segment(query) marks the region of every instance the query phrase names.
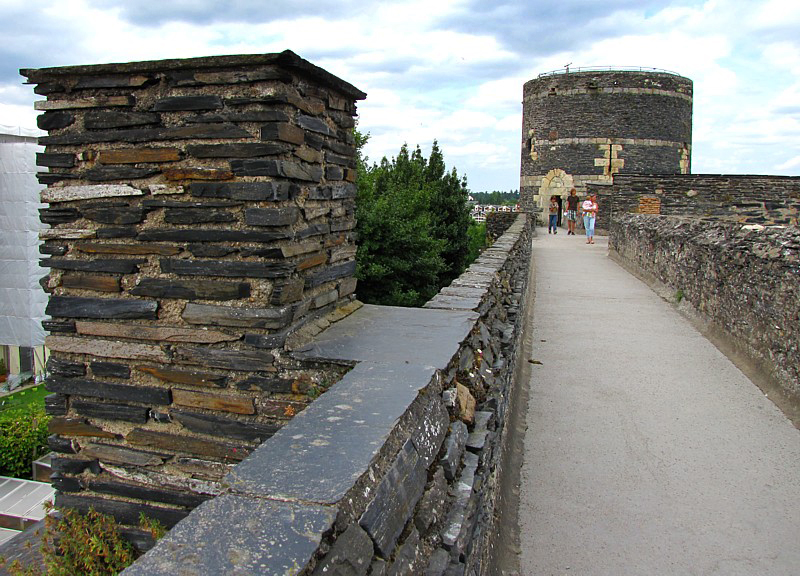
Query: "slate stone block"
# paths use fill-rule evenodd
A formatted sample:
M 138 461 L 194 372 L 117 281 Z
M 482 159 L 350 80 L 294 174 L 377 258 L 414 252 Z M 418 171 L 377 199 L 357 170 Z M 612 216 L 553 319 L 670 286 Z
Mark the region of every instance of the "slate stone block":
M 83 207 L 82 214 L 87 219 L 104 224 L 122 225 L 140 223 L 144 218 L 144 211 L 142 207 L 138 206 L 133 207 L 127 204 L 114 203 L 110 204 L 96 204 Z
M 123 128 L 156 124 L 160 123 L 160 115 L 154 113 L 146 112 L 110 111 L 88 111 L 84 117 L 84 127 L 88 130 L 104 130 L 118 128 Z M 121 136 L 120 141 L 124 141 L 127 139 Z
M 114 75 L 112 76 L 85 76 L 78 78 L 74 85 L 73 89 L 119 88 L 139 88 L 149 86 L 158 83 L 158 79 L 148 75 Z
M 168 208 L 165 212 L 164 221 L 171 224 L 219 223 L 234 222 L 237 218 L 230 212 L 210 209 L 205 208 Z
M 191 96 L 178 96 L 166 97 L 156 101 L 153 107 L 153 111 L 180 111 L 203 110 L 211 110 L 223 108 L 223 103 L 221 98 L 216 95 L 193 95 Z
M 129 143 L 148 142 L 164 140 L 187 140 L 196 139 L 200 140 L 231 139 L 243 139 L 252 137 L 248 131 L 236 125 L 227 123 L 212 123 L 184 126 L 166 127 L 136 128 L 120 130 L 102 130 L 71 133 L 43 137 L 39 138 L 39 144 L 44 146 L 59 145 L 77 145 L 94 143 L 124 141 Z
M 177 388 L 172 388 L 172 400 L 174 405 L 197 408 L 248 415 L 255 413 L 255 407 L 253 398 L 242 396 L 237 396 L 226 394 L 203 392 Z
M 172 454 L 158 453 L 132 449 L 124 446 L 103 444 L 99 443 L 90 443 L 83 447 L 80 454 L 85 457 L 99 460 L 106 463 L 140 467 L 145 467 L 152 466 L 154 467 L 161 466 Z
M 445 453 L 441 461 L 441 465 L 444 471 L 446 478 L 451 481 L 456 477 L 461 462 L 461 458 L 464 452 L 468 435 L 467 427 L 461 420 L 451 423 L 450 428 L 450 433 L 445 441 Z
M 157 169 L 122 165 L 104 165 L 94 167 L 82 173 L 82 177 L 87 180 L 94 181 L 102 181 L 125 180 L 146 178 L 161 172 Z
M 74 362 L 59 358 L 52 355 L 47 359 L 46 367 L 51 376 L 60 376 L 69 378 L 76 377 L 82 377 L 86 375 L 86 365 L 81 362 Z
M 436 471 L 430 484 L 420 502 L 417 513 L 414 519 L 415 525 L 421 533 L 425 534 L 431 527 L 441 522 L 447 511 L 448 487 L 443 470 L 440 466 Z
M 73 124 L 75 120 L 75 114 L 64 111 L 49 111 L 42 114 L 37 117 L 37 126 L 42 130 L 49 131 L 67 127 Z
M 54 452 L 66 454 L 76 454 L 80 448 L 76 443 L 74 439 L 56 434 L 48 435 L 48 447 Z
M 138 266 L 147 261 L 144 259 L 106 259 L 80 260 L 61 258 L 49 258 L 39 261 L 43 267 L 86 272 L 100 272 L 126 274 L 134 273 L 139 271 Z
M 225 387 L 227 380 L 227 376 L 212 373 L 187 370 L 181 370 L 159 366 L 152 366 L 140 365 L 135 368 L 140 371 L 148 373 L 164 381 L 182 384 L 187 384 L 206 387 Z
M 55 473 L 70 474 L 80 474 L 86 470 L 91 469 L 93 473 L 99 472 L 99 467 L 95 461 L 90 459 L 76 458 L 51 457 L 51 468 Z
M 131 370 L 129 366 L 122 364 L 109 362 L 93 361 L 90 365 L 93 376 L 100 377 L 110 377 L 126 379 L 130 378 Z
M 256 334 L 245 334 L 244 339 L 245 344 L 254 348 L 271 349 L 283 348 L 288 335 L 288 329 L 266 335 Z
M 86 290 L 111 293 L 117 293 L 121 291 L 120 281 L 120 277 L 116 276 L 102 276 L 79 274 L 70 274 L 62 276 L 61 281 L 61 286 L 65 288 L 72 288 L 82 290 Z
M 426 469 L 430 467 L 438 454 L 444 439 L 447 434 L 450 422 L 447 411 L 439 400 L 435 397 L 430 400 L 422 413 L 418 428 L 412 431 L 411 439 Z
M 124 404 L 113 403 L 93 402 L 88 400 L 72 399 L 70 406 L 78 415 L 87 417 L 114 420 L 118 420 L 137 423 L 145 423 L 147 420 L 148 408 L 139 406 L 135 406 Z
M 293 380 L 279 377 L 252 376 L 235 383 L 236 388 L 241 390 L 260 391 L 273 393 L 288 394 L 294 393 L 292 388 Z
M 50 482 L 52 487 L 61 492 L 79 492 L 84 489 L 79 478 L 64 476 L 58 473 L 50 474 Z
M 46 167 L 57 167 L 70 168 L 75 166 L 75 155 L 71 153 L 36 153 L 36 165 Z
M 237 253 L 240 250 L 236 247 L 223 246 L 215 245 L 191 244 L 188 248 L 192 255 L 198 258 L 223 258 L 228 255 Z
M 61 256 L 67 253 L 70 247 L 63 245 L 43 244 L 39 246 L 39 252 L 42 254 Z
M 339 535 L 326 556 L 319 561 L 312 576 L 365 576 L 371 564 L 373 553 L 373 544 L 369 536 L 357 524 L 351 524 L 344 532 Z
M 180 149 L 174 148 L 160 147 L 156 148 L 137 147 L 112 150 L 102 150 L 99 155 L 98 160 L 101 164 L 126 164 L 149 163 L 176 162 L 181 159 Z
M 300 215 L 300 209 L 294 206 L 281 208 L 249 208 L 245 210 L 245 223 L 249 226 L 288 226 L 294 224 L 298 219 Z
M 444 576 L 445 573 L 450 563 L 450 556 L 448 552 L 440 548 L 437 548 L 430 557 L 427 565 L 423 574 L 423 576 Z
M 291 278 L 273 286 L 273 291 L 271 296 L 270 303 L 278 306 L 298 301 L 302 298 L 305 284 L 303 278 Z
M 301 114 L 298 114 L 296 119 L 297 123 L 301 128 L 326 135 L 327 136 L 335 135 L 331 129 L 322 119 Z
M 37 179 L 40 184 L 45 185 L 55 184 L 64 180 L 73 180 L 78 178 L 78 175 L 64 172 L 37 172 Z
M 213 344 L 221 342 L 238 340 L 242 336 L 217 330 L 197 329 L 168 326 L 147 326 L 135 323 L 131 324 L 81 321 L 76 323 L 76 329 L 78 334 L 114 338 L 126 338 L 155 341 L 166 343 L 175 343 L 179 342 Z M 130 344 L 126 345 L 135 353 L 119 356 L 107 352 L 126 352 L 115 345 L 116 350 L 91 350 L 87 353 L 106 352 L 106 356 L 168 362 L 168 358 L 159 347 L 145 344 Z M 103 346 L 108 346 L 105 341 L 96 341 L 103 342 Z
M 271 242 L 289 238 L 289 232 L 271 230 L 267 231 L 262 231 L 211 229 L 149 229 L 139 233 L 137 237 L 140 241 L 171 242 L 251 242 L 255 243 L 264 242 Z
M 186 147 L 187 154 L 196 158 L 248 158 L 279 155 L 289 153 L 290 147 L 286 145 L 264 142 L 266 143 L 243 143 L 190 145 Z
M 305 277 L 305 285 L 306 289 L 313 288 L 334 280 L 355 275 L 356 269 L 356 261 L 345 262 L 345 263 L 329 266 L 320 271 L 309 274 Z
M 126 441 L 131 444 L 146 446 L 225 461 L 239 462 L 249 454 L 251 449 L 248 445 L 218 441 L 214 441 L 188 436 L 136 428 L 126 435 Z
M 260 137 L 262 141 L 280 141 L 298 145 L 302 145 L 305 140 L 305 132 L 300 128 L 292 124 L 285 122 L 272 122 L 261 127 Z
M 44 400 L 45 411 L 50 416 L 63 416 L 67 414 L 68 406 L 67 396 L 60 394 L 49 394 Z
M 251 261 L 244 262 L 238 261 L 184 260 L 175 260 L 161 259 L 161 268 L 163 272 L 181 275 L 196 276 L 196 275 L 207 276 L 254 278 L 282 278 L 290 275 L 294 270 L 294 265 L 290 263 L 257 262 Z
M 155 405 L 168 405 L 171 401 L 169 389 L 137 385 L 116 384 L 77 378 L 51 377 L 47 380 L 47 390 L 64 394 L 95 397 L 121 401 Z
M 48 423 L 48 432 L 51 434 L 58 434 L 68 436 L 95 437 L 106 438 L 117 438 L 119 435 L 107 431 L 98 426 L 89 424 L 87 420 L 83 418 L 69 418 L 61 416 L 51 417 Z
M 44 330 L 53 334 L 66 334 L 75 333 L 75 321 L 44 320 L 42 322 L 42 326 Z
M 344 176 L 343 168 L 336 166 L 327 166 L 325 169 L 325 176 L 326 180 L 333 181 L 338 180 L 342 180 Z
M 136 228 L 132 226 L 126 226 L 124 227 L 117 227 L 99 228 L 96 232 L 96 237 L 99 239 L 128 238 L 134 238 L 137 234 Z
M 405 576 L 409 574 L 419 574 L 422 570 L 421 545 L 419 533 L 415 528 L 412 528 L 410 533 L 406 538 L 395 554 L 394 561 L 389 568 L 386 576 Z
M 273 201 L 277 202 L 287 200 L 299 194 L 299 186 L 289 183 L 268 181 L 266 182 L 234 182 L 230 183 L 200 182 L 192 183 L 189 188 L 192 196 L 203 198 L 220 198 L 247 201 Z
M 443 546 L 450 551 L 452 557 L 457 558 L 464 552 L 468 543 L 472 525 L 471 518 L 472 509 L 471 504 L 478 462 L 478 457 L 468 452 L 465 456 L 465 464 L 456 484 L 456 497 L 451 507 L 445 524 L 445 528 L 441 535 Z
M 129 290 L 129 294 L 159 298 L 195 300 L 195 299 L 212 300 L 234 300 L 249 297 L 251 292 L 249 283 L 241 282 L 229 282 L 201 280 L 191 281 L 185 281 L 156 278 L 143 278 L 133 289 Z
M 100 244 L 84 243 L 75 243 L 74 248 L 79 251 L 90 254 L 117 254 L 136 255 L 155 254 L 167 256 L 178 254 L 183 250 L 179 247 L 163 245 L 149 244 L 120 244 L 104 243 Z
M 188 491 L 180 491 L 122 482 L 99 478 L 88 480 L 87 487 L 93 491 L 128 498 L 134 498 L 151 502 L 169 504 L 191 508 L 195 508 L 211 497 Z
M 188 303 L 184 309 L 182 317 L 187 323 L 211 326 L 234 326 L 254 328 L 280 329 L 287 326 L 292 317 L 292 308 L 288 306 L 277 308 L 238 308 L 205 304 Z
M 160 346 L 92 338 L 81 338 L 55 335 L 46 336 L 45 344 L 52 351 L 73 354 L 83 354 L 108 358 L 123 358 L 144 361 L 162 362 L 167 363 L 169 359 L 167 355 Z
M 175 356 L 177 362 L 193 364 L 228 370 L 245 371 L 272 371 L 274 356 L 268 352 L 260 351 L 255 352 L 218 349 L 183 347 L 178 347 Z
M 56 317 L 79 318 L 126 319 L 155 319 L 158 303 L 154 301 L 149 301 L 129 299 L 91 298 L 59 296 L 52 296 L 46 309 L 48 315 Z
M 88 512 L 89 508 L 94 508 L 96 511 L 114 516 L 121 524 L 138 525 L 140 513 L 144 513 L 148 518 L 155 519 L 162 523 L 165 527 L 170 528 L 176 524 L 189 513 L 188 509 L 165 508 L 146 504 L 141 502 L 122 501 L 105 498 L 80 495 L 65 494 L 56 492 L 55 504 L 59 508 L 74 508 L 84 514 Z
M 314 224 L 303 229 L 299 230 L 295 233 L 295 240 L 301 240 L 311 237 L 321 235 L 325 235 L 330 233 L 330 227 L 329 223 L 325 222 L 325 223 Z
M 171 181 L 198 180 L 229 180 L 233 177 L 233 173 L 229 170 L 201 167 L 173 167 L 164 169 L 163 175 L 166 180 Z
M 359 524 L 372 538 L 378 551 L 383 558 L 389 558 L 402 531 L 410 517 L 417 502 L 423 494 L 426 481 L 426 473 L 423 461 L 419 457 L 410 439 L 404 445 L 390 468 L 377 488 L 374 497 L 359 520 Z
M 281 426 L 275 423 L 266 423 L 235 420 L 205 413 L 196 413 L 180 410 L 171 410 L 172 417 L 188 429 L 194 432 L 220 437 L 259 443 L 263 442 L 279 430 Z

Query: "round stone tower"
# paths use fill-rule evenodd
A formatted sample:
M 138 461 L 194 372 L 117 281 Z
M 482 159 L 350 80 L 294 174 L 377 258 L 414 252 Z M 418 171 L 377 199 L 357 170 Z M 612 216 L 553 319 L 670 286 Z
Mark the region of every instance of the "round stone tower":
M 565 197 L 573 186 L 582 197 L 588 183 L 611 184 L 614 173 L 687 174 L 690 170 L 692 115 L 692 81 L 676 74 L 656 69 L 612 70 L 595 70 L 561 71 L 543 74 L 524 85 L 520 194 L 522 208 L 527 211 L 537 211 L 548 204 L 550 196 Z

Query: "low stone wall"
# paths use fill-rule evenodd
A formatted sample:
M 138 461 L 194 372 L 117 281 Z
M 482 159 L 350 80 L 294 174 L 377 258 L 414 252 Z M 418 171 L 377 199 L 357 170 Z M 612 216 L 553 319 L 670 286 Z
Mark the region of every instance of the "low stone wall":
M 690 221 L 673 217 L 617 214 L 613 220 L 609 244 L 611 250 L 625 263 L 652 276 L 673 289 L 678 299 L 685 299 L 705 319 L 709 321 L 762 368 L 777 385 L 790 406 L 800 406 L 800 254 L 800 229 L 793 227 L 762 228 L 724 222 Z
M 517 219 L 518 213 L 514 212 L 490 212 L 486 214 L 486 229 L 487 237 L 494 241 L 503 235 L 506 231 Z
M 293 353 L 299 360 L 342 364 L 353 369 L 224 477 L 222 494 L 200 505 L 142 558 L 123 573 L 127 575 L 252 573 L 275 574 L 429 574 L 484 574 L 493 531 L 500 459 L 514 385 L 512 375 L 521 341 L 529 271 L 531 228 L 525 215 L 520 215 L 506 233 L 456 280 L 420 309 L 365 306 L 321 333 L 311 344 Z

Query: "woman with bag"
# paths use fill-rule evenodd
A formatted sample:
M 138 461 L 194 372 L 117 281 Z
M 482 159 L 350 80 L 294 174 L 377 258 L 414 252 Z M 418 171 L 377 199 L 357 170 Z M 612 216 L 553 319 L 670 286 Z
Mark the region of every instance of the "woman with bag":
M 594 244 L 594 230 L 598 206 L 595 193 L 590 193 L 589 197 L 583 201 L 582 206 L 584 225 L 587 238 L 586 244 Z

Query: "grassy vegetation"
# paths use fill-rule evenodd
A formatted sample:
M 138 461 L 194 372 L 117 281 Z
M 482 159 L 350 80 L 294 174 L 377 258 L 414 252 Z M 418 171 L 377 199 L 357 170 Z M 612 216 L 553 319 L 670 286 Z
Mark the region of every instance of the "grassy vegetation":
M 27 410 L 30 406 L 44 406 L 44 399 L 49 393 L 45 388 L 44 384 L 39 385 L 21 390 L 0 398 L 0 418 L 2 418 L 18 412 Z

